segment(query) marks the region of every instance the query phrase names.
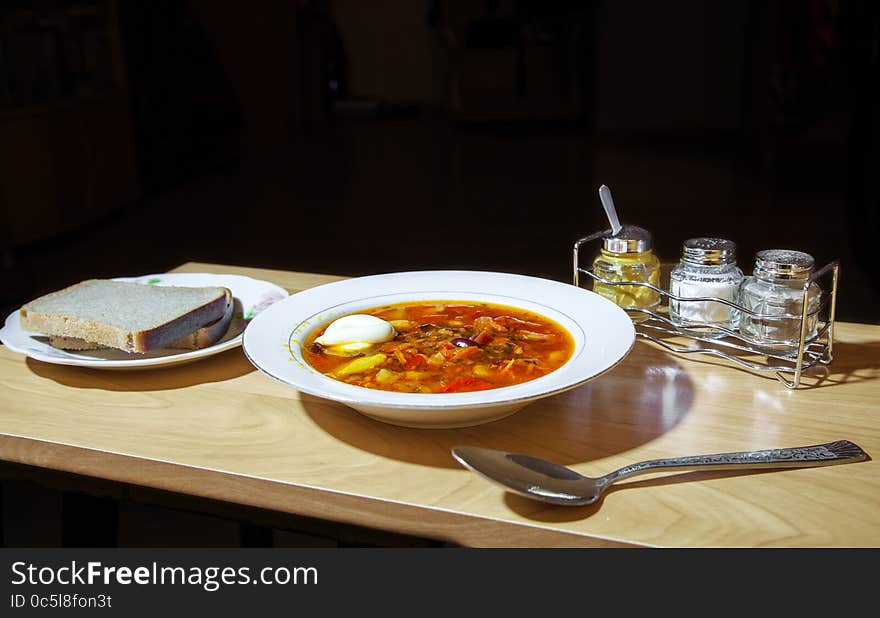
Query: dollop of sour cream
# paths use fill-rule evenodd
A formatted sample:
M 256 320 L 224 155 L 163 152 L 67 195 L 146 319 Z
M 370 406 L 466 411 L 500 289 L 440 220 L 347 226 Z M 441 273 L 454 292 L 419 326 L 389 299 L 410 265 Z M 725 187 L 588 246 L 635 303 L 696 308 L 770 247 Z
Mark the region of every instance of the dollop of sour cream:
M 354 353 L 371 347 L 376 344 L 392 340 L 398 334 L 393 326 L 387 321 L 377 317 L 363 314 L 354 314 L 339 318 L 331 323 L 322 335 L 314 341 L 332 352 L 344 354 Z

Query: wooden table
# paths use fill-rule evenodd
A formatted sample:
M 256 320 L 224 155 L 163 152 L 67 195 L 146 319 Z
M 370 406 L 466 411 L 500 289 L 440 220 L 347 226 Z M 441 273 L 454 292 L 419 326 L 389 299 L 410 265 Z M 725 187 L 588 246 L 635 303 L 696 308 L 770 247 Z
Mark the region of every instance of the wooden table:
M 513 495 L 461 468 L 449 455 L 452 445 L 472 444 L 534 454 L 566 464 L 587 475 L 597 475 L 638 460 L 678 455 L 816 444 L 848 438 L 876 456 L 880 451 L 880 326 L 838 323 L 834 359 L 827 376 L 810 378 L 808 387 L 791 392 L 769 375 L 754 374 L 719 362 L 678 357 L 640 341 L 613 371 L 575 390 L 533 404 L 509 418 L 482 426 L 452 430 L 418 430 L 382 424 L 339 404 L 302 394 L 259 373 L 238 348 L 182 366 L 145 371 L 103 371 L 41 363 L 0 347 L 0 459 L 135 485 L 471 546 L 820 547 L 880 547 L 880 465 L 876 461 L 817 468 L 742 473 L 714 472 L 643 476 L 614 486 L 600 503 L 585 507 L 554 507 Z M 338 277 L 188 262 L 176 271 L 237 273 L 272 281 L 294 292 Z

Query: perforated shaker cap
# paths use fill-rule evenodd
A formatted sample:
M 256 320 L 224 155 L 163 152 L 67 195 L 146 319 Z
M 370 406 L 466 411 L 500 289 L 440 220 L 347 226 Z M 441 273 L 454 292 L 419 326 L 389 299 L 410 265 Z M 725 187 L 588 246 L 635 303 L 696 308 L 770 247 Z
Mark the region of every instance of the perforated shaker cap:
M 792 250 L 774 249 L 757 252 L 755 262 L 755 275 L 760 276 L 781 279 L 806 279 L 810 274 L 814 265 L 814 260 L 812 256 L 806 253 Z
M 736 259 L 736 245 L 732 241 L 719 238 L 702 237 L 687 239 L 683 245 L 682 260 L 691 264 L 712 266 L 733 263 Z
M 616 235 L 606 234 L 603 238 L 603 248 L 607 251 L 614 253 L 622 253 L 643 252 L 652 249 L 652 237 L 649 231 L 640 227 L 629 225 L 623 225 Z

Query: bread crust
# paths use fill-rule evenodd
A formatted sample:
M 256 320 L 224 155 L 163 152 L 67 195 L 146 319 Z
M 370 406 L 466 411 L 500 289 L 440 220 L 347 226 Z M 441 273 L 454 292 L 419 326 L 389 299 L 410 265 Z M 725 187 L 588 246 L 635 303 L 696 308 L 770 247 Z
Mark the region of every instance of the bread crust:
M 125 331 L 105 323 L 68 316 L 56 313 L 49 313 L 32 310 L 31 306 L 35 301 L 24 305 L 19 311 L 22 329 L 54 336 L 77 338 L 103 346 L 115 348 L 130 352 L 142 353 L 167 347 L 172 343 L 192 333 L 203 326 L 222 317 L 231 299 L 231 291 L 227 288 L 221 288 L 216 298 L 202 304 L 187 312 L 152 328 L 140 331 Z M 73 288 L 95 280 L 87 280 L 37 299 L 42 300 L 67 293 Z
M 196 350 L 211 346 L 221 339 L 228 331 L 230 327 L 234 313 L 234 303 L 230 293 L 225 314 L 218 320 L 208 324 L 198 329 L 191 334 L 184 337 L 176 341 L 169 346 L 173 348 Z

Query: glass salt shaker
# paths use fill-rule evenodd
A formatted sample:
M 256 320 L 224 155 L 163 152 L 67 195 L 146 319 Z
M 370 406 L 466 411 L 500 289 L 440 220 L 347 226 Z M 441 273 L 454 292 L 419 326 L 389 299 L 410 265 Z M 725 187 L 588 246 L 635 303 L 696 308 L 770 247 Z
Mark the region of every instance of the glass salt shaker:
M 804 298 L 807 291 L 806 341 L 817 335 L 818 309 L 821 293 L 817 283 L 808 283 L 814 264 L 814 258 L 805 252 L 787 250 L 765 250 L 757 253 L 753 275 L 744 279 L 739 296 L 739 305 L 762 316 L 754 316 L 743 312 L 740 321 L 740 332 L 769 348 L 781 348 L 783 352 L 796 353 L 800 341 Z
M 646 282 L 658 287 L 660 282 L 660 262 L 653 252 L 652 238 L 650 232 L 637 226 L 623 225 L 616 235 L 606 234 L 602 239 L 602 246 L 593 263 L 593 274 L 609 281 L 618 282 Z M 624 308 L 653 308 L 660 304 L 660 293 L 645 286 L 625 285 L 609 285 L 598 281 L 594 281 L 592 290 Z M 634 312 L 629 315 L 635 321 L 646 319 L 648 315 Z
M 680 262 L 670 273 L 670 291 L 672 295 L 684 298 L 719 298 L 735 303 L 744 275 L 736 263 L 736 245 L 725 238 L 690 238 L 684 242 Z M 723 327 L 731 330 L 736 328 L 739 312 L 732 306 L 716 301 L 679 301 L 669 299 L 669 318 L 677 327 L 696 324 Z M 701 329 L 694 332 L 699 336 L 724 337 L 726 332 L 709 329 Z

